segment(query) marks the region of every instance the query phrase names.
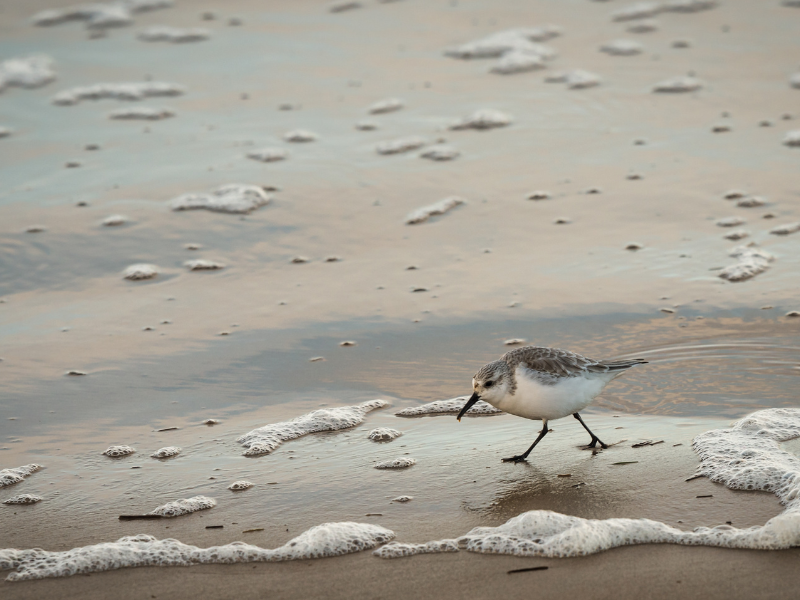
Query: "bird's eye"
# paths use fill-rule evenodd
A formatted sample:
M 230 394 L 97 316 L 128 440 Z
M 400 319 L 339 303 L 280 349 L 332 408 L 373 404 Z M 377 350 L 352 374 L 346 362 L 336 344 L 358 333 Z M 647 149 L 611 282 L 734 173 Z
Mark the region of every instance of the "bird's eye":
M 490 388 L 495 383 L 492 381 L 488 381 L 484 383 L 484 387 L 486 388 Z

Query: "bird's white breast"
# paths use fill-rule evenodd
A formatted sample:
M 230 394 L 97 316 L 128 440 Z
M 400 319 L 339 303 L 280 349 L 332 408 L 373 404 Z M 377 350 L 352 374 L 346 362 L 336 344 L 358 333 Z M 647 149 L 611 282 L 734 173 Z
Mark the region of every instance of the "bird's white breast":
M 517 387 L 513 395 L 507 394 L 494 405 L 505 412 L 526 418 L 552 420 L 566 417 L 587 407 L 602 390 L 611 378 L 605 374 L 593 374 L 589 373 L 583 376 L 557 378 L 555 385 L 547 385 L 535 376 L 535 373 L 522 366 L 518 366 L 515 372 Z

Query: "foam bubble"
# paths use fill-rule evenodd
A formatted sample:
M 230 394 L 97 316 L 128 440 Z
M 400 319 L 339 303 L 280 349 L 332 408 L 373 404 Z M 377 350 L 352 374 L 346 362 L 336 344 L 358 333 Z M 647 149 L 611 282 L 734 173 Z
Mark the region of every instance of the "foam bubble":
M 601 78 L 597 75 L 587 71 L 578 69 L 571 71 L 566 74 L 565 82 L 570 89 L 582 89 L 597 86 L 601 83 Z
M 103 220 L 101 224 L 108 227 L 120 226 L 124 224 L 128 221 L 128 217 L 121 215 L 117 214 L 115 215 L 111 215 L 107 217 Z
M 450 129 L 456 130 L 471 129 L 483 130 L 488 129 L 507 126 L 511 124 L 513 119 L 510 115 L 494 109 L 482 109 L 476 111 L 470 115 L 464 117 L 450 125 Z
M 4 126 L 0 126 L 0 138 L 10 137 L 13 132 L 13 130 L 9 128 Z
M 175 211 L 203 209 L 216 212 L 246 214 L 266 205 L 271 201 L 271 197 L 260 186 L 245 184 L 234 183 L 223 185 L 208 193 L 190 193 L 184 194 L 170 201 L 169 205 L 171 209 Z
M 387 441 L 391 441 L 403 435 L 402 433 L 394 429 L 388 428 L 376 428 L 369 432 L 368 439 L 375 441 L 383 442 Z
M 153 97 L 176 96 L 184 94 L 187 90 L 184 86 L 167 82 L 149 82 L 109 83 L 103 83 L 84 86 L 78 86 L 61 91 L 53 97 L 52 102 L 57 105 L 64 106 L 75 105 L 85 100 L 92 100 L 111 99 L 131 101 L 140 100 L 146 97 Z
M 127 456 L 132 454 L 136 452 L 135 449 L 127 445 L 118 445 L 116 446 L 111 446 L 105 450 L 102 454 L 109 457 L 117 458 Z
M 680 76 L 664 80 L 654 85 L 652 89 L 653 93 L 683 93 L 695 91 L 701 89 L 703 85 L 702 81 L 696 78 L 688 76 Z
M 392 460 L 385 461 L 375 464 L 374 468 L 379 469 L 400 469 L 407 468 L 416 464 L 415 459 L 411 458 L 400 457 Z
M 430 205 L 416 209 L 405 218 L 405 223 L 410 225 L 423 223 L 433 216 L 443 215 L 457 206 L 467 203 L 464 199 L 459 197 L 451 196 Z
M 502 74 L 506 75 L 543 69 L 546 65 L 542 56 L 538 53 L 525 50 L 516 50 L 505 53 L 490 69 L 490 73 Z
M 770 230 L 770 233 L 776 235 L 788 235 L 800 231 L 800 222 L 791 223 L 778 226 Z
M 52 68 L 52 60 L 46 55 L 34 55 L 33 56 L 13 58 L 0 62 L 0 93 L 6 88 L 13 86 L 27 88 L 37 88 L 52 82 L 56 76 Z
M 37 503 L 43 500 L 43 498 L 35 495 L 29 494 L 21 494 L 23 495 L 18 495 L 3 501 L 3 504 L 12 505 L 28 505 Z
M 460 151 L 450 145 L 442 144 L 437 144 L 428 148 L 420 154 L 420 157 L 435 161 L 446 161 L 453 160 L 459 156 L 460 156 Z
M 176 500 L 160 506 L 153 510 L 148 514 L 171 518 L 188 514 L 202 510 L 210 509 L 216 506 L 216 500 L 212 498 L 204 496 L 196 496 L 191 498 Z
M 635 41 L 623 39 L 617 39 L 600 46 L 600 51 L 611 55 L 620 56 L 628 56 L 640 54 L 642 51 L 642 45 Z
M 242 455 L 249 456 L 254 456 L 271 453 L 283 443 L 311 433 L 340 430 L 353 427 L 362 423 L 368 412 L 389 405 L 386 401 L 379 399 L 360 403 L 358 405 L 319 409 L 287 421 L 268 425 L 251 431 L 236 440 L 248 449 Z
M 419 136 L 409 136 L 382 142 L 376 145 L 375 149 L 378 154 L 387 155 L 401 153 L 417 149 L 421 147 L 427 143 L 425 139 Z
M 800 458 L 781 449 L 779 443 L 800 436 L 800 408 L 775 408 L 758 411 L 734 423 L 730 428 L 708 431 L 696 437 L 692 445 L 701 460 L 696 475 L 704 476 L 731 489 L 771 491 L 786 508 L 783 513 L 769 520 L 765 525 L 741 529 L 726 525 L 697 528 L 693 531 L 683 531 L 653 520 L 616 518 L 603 520 L 585 519 L 542 510 L 524 512 L 497 527 L 478 527 L 455 540 L 450 539 L 419 544 L 390 543 L 375 552 L 378 557 L 391 558 L 423 553 L 454 551 L 459 548 L 474 552 L 533 557 L 570 557 L 588 555 L 620 546 L 651 543 L 666 543 L 769 550 L 789 548 L 800 544 Z
M 244 480 L 240 480 L 232 483 L 228 488 L 229 490 L 236 491 L 242 491 L 250 488 L 254 486 L 254 483 Z
M 395 498 L 391 501 L 393 502 L 406 503 L 410 501 L 415 497 L 412 496 L 404 495 Z
M 150 42 L 161 42 L 182 43 L 203 41 L 209 39 L 211 35 L 209 30 L 201 28 L 180 28 L 160 25 L 156 25 L 144 29 L 137 36 L 139 40 Z
M 124 270 L 122 274 L 123 278 L 126 279 L 135 281 L 155 278 L 159 274 L 159 269 L 156 265 L 141 263 L 131 265 Z
M 795 73 L 790 77 L 789 82 L 790 86 L 794 88 L 800 89 L 800 72 L 796 73 Z
M 380 114 L 392 112 L 402 109 L 405 105 L 403 100 L 396 98 L 387 98 L 374 103 L 368 108 L 368 112 L 372 114 Z
M 14 570 L 6 579 L 12 581 L 60 577 L 113 570 L 121 568 L 151 566 L 190 566 L 196 564 L 224 564 L 258 562 L 271 562 L 331 557 L 372 549 L 394 538 L 394 532 L 378 525 L 349 522 L 316 525 L 277 549 L 266 549 L 239 542 L 204 549 L 182 543 L 174 539 L 159 540 L 152 536 L 143 534 L 124 537 L 115 542 L 92 545 L 61 552 L 50 552 L 40 549 L 21 550 L 15 549 L 0 550 L 0 569 Z
M 169 446 L 160 449 L 150 455 L 153 458 L 161 459 L 174 457 L 181 453 L 182 449 L 179 447 L 173 446 Z
M 800 130 L 795 130 L 785 133 L 783 140 L 783 144 L 790 147 L 800 147 Z
M 542 27 L 524 28 L 517 28 L 494 33 L 488 36 L 445 50 L 444 54 L 451 57 L 463 59 L 486 58 L 495 58 L 510 52 L 521 51 L 527 51 L 532 54 L 537 54 L 544 59 L 554 58 L 556 54 L 553 49 L 534 43 L 548 40 L 561 34 L 561 28 L 553 25 L 547 25 Z
M 108 116 L 110 119 L 121 120 L 161 120 L 175 116 L 174 110 L 164 108 L 158 108 L 141 106 L 135 107 L 128 107 L 117 109 L 109 113 Z
M 639 2 L 622 8 L 612 13 L 611 17 L 613 21 L 617 22 L 642 19 L 652 17 L 662 11 L 662 5 L 658 2 Z
M 297 129 L 288 132 L 284 134 L 283 139 L 288 142 L 297 143 L 302 143 L 311 142 L 317 140 L 318 135 L 310 131 L 301 129 Z
M 247 157 L 251 159 L 263 162 L 274 162 L 284 160 L 288 157 L 288 152 L 281 148 L 270 147 L 268 148 L 264 148 L 252 151 L 247 154 Z
M 35 464 L 29 464 L 16 468 L 4 469 L 0 470 L 0 488 L 22 482 L 24 479 L 42 468 L 42 466 Z
M 774 256 L 766 251 L 756 248 L 745 246 L 740 246 L 731 251 L 730 255 L 739 259 L 738 263 L 727 267 L 721 270 L 718 274 L 720 278 L 735 282 L 745 281 L 765 271 L 769 268 L 769 263 L 774 260 Z
M 426 415 L 457 414 L 461 411 L 468 400 L 468 397 L 464 396 L 446 400 L 441 400 L 428 403 L 419 406 L 406 408 L 396 413 L 396 415 L 405 417 Z M 466 414 L 467 416 L 503 414 L 500 410 L 480 399 Z
M 191 271 L 206 270 L 218 270 L 223 269 L 227 266 L 223 263 L 202 259 L 195 259 L 193 260 L 185 261 L 183 265 Z

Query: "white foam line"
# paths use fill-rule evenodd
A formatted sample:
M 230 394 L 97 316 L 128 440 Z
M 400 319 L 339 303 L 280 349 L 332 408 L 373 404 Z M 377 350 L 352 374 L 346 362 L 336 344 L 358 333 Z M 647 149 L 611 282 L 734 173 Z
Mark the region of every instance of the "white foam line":
M 371 549 L 394 538 L 394 532 L 378 525 L 349 522 L 316 525 L 277 549 L 267 549 L 241 542 L 205 548 L 188 545 L 174 539 L 160 540 L 152 536 L 143 534 L 123 537 L 115 542 L 104 543 L 58 552 L 51 552 L 40 549 L 0 549 L 0 570 L 14 570 L 7 576 L 6 581 L 16 581 L 69 576 L 132 567 L 155 566 L 189 566 L 197 564 L 221 564 L 280 561 L 331 557 Z
M 367 413 L 371 411 L 389 405 L 385 400 L 378 399 L 364 402 L 357 405 L 316 410 L 287 421 L 267 425 L 251 431 L 236 440 L 248 449 L 242 455 L 249 456 L 254 456 L 271 453 L 284 442 L 312 433 L 339 430 L 353 427 L 363 423 Z
M 778 442 L 800 437 L 800 409 L 775 408 L 758 411 L 733 424 L 730 428 L 705 432 L 694 439 L 693 447 L 702 461 L 696 473 L 733 489 L 761 490 L 773 492 L 785 507 L 784 512 L 768 521 L 765 525 L 741 529 L 726 525 L 697 528 L 693 531 L 683 531 L 654 520 L 620 518 L 601 520 L 587 519 L 539 510 L 523 513 L 496 527 L 477 527 L 461 537 L 418 544 L 390 543 L 375 551 L 375 555 L 384 558 L 394 558 L 424 553 L 452 552 L 459 548 L 474 552 L 546 557 L 571 557 L 591 554 L 621 546 L 650 543 L 666 543 L 766 550 L 784 549 L 800 545 L 800 458 L 781 449 Z

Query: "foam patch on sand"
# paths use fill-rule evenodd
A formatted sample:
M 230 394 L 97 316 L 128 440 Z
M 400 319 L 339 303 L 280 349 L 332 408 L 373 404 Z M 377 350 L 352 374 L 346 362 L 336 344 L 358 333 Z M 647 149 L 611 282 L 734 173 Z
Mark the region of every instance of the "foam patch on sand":
M 28 505 L 37 503 L 43 500 L 42 497 L 30 494 L 23 494 L 8 499 L 4 501 L 3 500 L 3 504 L 10 505 Z
M 735 490 L 758 490 L 773 492 L 785 507 L 784 512 L 768 521 L 765 525 L 741 529 L 726 525 L 711 527 L 699 527 L 692 531 L 683 531 L 654 520 L 616 518 L 603 520 L 585 519 L 542 510 L 530 511 L 519 515 L 497 527 L 478 527 L 458 538 L 418 544 L 389 543 L 374 553 L 383 558 L 396 558 L 415 554 L 453 551 L 458 548 L 473 552 L 531 557 L 572 557 L 592 554 L 620 546 L 651 543 L 665 543 L 768 550 L 784 549 L 800 545 L 800 458 L 782 449 L 778 443 L 800 436 L 800 409 L 776 408 L 758 411 L 736 422 L 729 428 L 705 432 L 694 439 L 693 446 L 701 461 L 696 474 Z
M 246 480 L 240 480 L 234 482 L 228 486 L 228 489 L 234 491 L 241 491 L 246 490 L 254 486 L 253 483 Z
M 4 469 L 0 470 L 0 488 L 22 482 L 24 479 L 42 468 L 40 465 L 34 464 L 29 464 L 16 468 Z
M 87 27 L 93 29 L 100 29 L 130 25 L 133 21 L 132 14 L 170 7 L 174 4 L 171 0 L 118 0 L 113 2 L 80 4 L 57 9 L 49 9 L 38 12 L 30 19 L 33 24 L 39 26 L 52 26 L 74 21 L 84 21 Z
M 455 196 L 451 196 L 433 204 L 416 209 L 406 217 L 405 223 L 410 225 L 422 223 L 434 216 L 442 215 L 458 206 L 466 203 L 465 199 Z
M 168 26 L 157 25 L 146 28 L 139 33 L 137 37 L 142 41 L 153 42 L 187 43 L 208 40 L 211 36 L 210 30 L 200 28 L 179 28 Z
M 374 103 L 368 108 L 368 112 L 372 114 L 382 114 L 396 111 L 402 109 L 405 104 L 403 100 L 396 98 L 387 98 Z
M 794 130 L 786 133 L 784 136 L 782 143 L 787 146 L 792 147 L 800 147 L 800 130 Z
M 437 144 L 425 149 L 420 155 L 420 157 L 435 161 L 446 161 L 453 160 L 459 156 L 460 156 L 460 151 L 450 145 L 444 144 Z
M 619 22 L 631 20 L 635 20 L 649 18 L 654 16 L 661 12 L 663 7 L 660 2 L 641 2 L 626 6 L 613 12 L 611 16 L 612 20 Z
M 428 142 L 420 136 L 407 136 L 404 137 L 379 143 L 375 146 L 376 153 L 383 155 L 388 155 L 402 153 L 420 148 Z
M 261 186 L 234 183 L 221 186 L 208 193 L 190 193 L 184 194 L 170 201 L 169 206 L 173 211 L 194 210 L 203 209 L 215 212 L 243 214 L 249 213 L 269 203 L 272 199 Z
M 544 58 L 541 53 L 523 49 L 506 52 L 490 69 L 491 73 L 507 75 L 543 69 L 546 67 Z
M 147 97 L 169 97 L 181 95 L 187 91 L 185 87 L 175 83 L 147 81 L 149 82 L 102 83 L 85 86 L 78 86 L 61 91 L 53 97 L 52 102 L 57 105 L 64 106 L 75 105 L 85 100 L 93 100 L 110 99 L 130 101 L 137 101 Z
M 248 449 L 242 455 L 249 456 L 256 456 L 271 453 L 283 443 L 311 433 L 334 431 L 350 428 L 361 424 L 370 411 L 388 406 L 387 401 L 377 399 L 364 402 L 357 405 L 332 408 L 319 409 L 300 416 L 288 421 L 272 424 L 253 430 L 236 440 Z
M 246 157 L 263 162 L 274 162 L 284 160 L 288 157 L 288 152 L 281 148 L 268 147 L 249 152 Z
M 195 496 L 195 497 L 173 501 L 158 507 L 149 513 L 151 515 L 159 515 L 165 517 L 175 517 L 193 513 L 202 510 L 210 509 L 216 506 L 216 500 L 212 498 L 204 496 Z
M 700 90 L 703 86 L 703 82 L 695 77 L 687 76 L 680 76 L 664 80 L 654 85 L 652 89 L 653 93 L 685 93 Z
M 195 259 L 193 260 L 185 261 L 184 266 L 191 271 L 210 270 L 217 270 L 224 269 L 226 265 L 219 262 L 202 259 Z
M 775 258 L 772 254 L 762 249 L 751 246 L 739 246 L 730 251 L 729 255 L 739 259 L 739 262 L 723 269 L 719 272 L 718 276 L 723 279 L 734 282 L 738 282 L 747 280 L 765 271 L 769 268 L 769 263 L 773 262 Z
M 533 53 L 539 53 L 544 58 L 552 58 L 556 55 L 554 50 L 535 43 L 549 40 L 561 34 L 561 28 L 553 25 L 546 25 L 541 27 L 523 28 L 518 28 L 501 31 L 458 46 L 446 49 L 443 54 L 451 57 L 460 59 L 493 58 L 500 57 L 509 52 L 520 51 L 529 51 Z
M 180 447 L 172 446 L 168 446 L 160 449 L 150 455 L 153 458 L 161 459 L 174 457 L 181 453 L 182 449 Z
M 453 130 L 475 129 L 482 130 L 508 126 L 513 122 L 513 118 L 509 115 L 500 111 L 492 109 L 482 109 L 476 111 L 470 115 L 466 116 L 451 124 L 449 128 Z
M 12 135 L 13 131 L 10 127 L 0 126 L 0 138 L 3 138 L 8 137 Z
M 615 56 L 630 56 L 640 54 L 643 49 L 641 44 L 632 40 L 618 39 L 604 44 L 600 47 L 600 51 Z
M 52 60 L 46 55 L 36 55 L 26 57 L 13 58 L 0 62 L 0 92 L 9 87 L 38 88 L 51 82 L 57 77 L 52 68 Z
M 777 226 L 770 230 L 770 233 L 776 235 L 788 235 L 800 231 L 800 222 L 796 222 Z
M 406 417 L 428 415 L 459 414 L 469 398 L 465 396 L 446 400 L 442 400 L 424 404 L 419 406 L 406 408 L 396 413 L 396 415 Z M 503 414 L 500 410 L 482 400 L 480 400 L 465 414 L 469 416 Z
M 175 116 L 175 112 L 170 109 L 139 106 L 135 107 L 128 107 L 117 109 L 109 113 L 108 118 L 116 120 L 161 120 Z
M 155 278 L 159 272 L 159 267 L 151 264 L 140 263 L 138 264 L 131 265 L 124 270 L 122 274 L 123 278 L 134 281 L 150 279 Z
M 402 436 L 402 432 L 389 428 L 376 428 L 369 432 L 368 439 L 381 442 L 390 441 Z
M 13 570 L 5 580 L 12 581 L 61 577 L 133 567 L 156 566 L 189 566 L 197 564 L 225 564 L 259 562 L 271 562 L 332 557 L 371 549 L 394 538 L 394 532 L 378 525 L 349 522 L 316 525 L 277 549 L 267 549 L 240 542 L 206 548 L 188 545 L 174 539 L 159 540 L 152 536 L 143 534 L 124 537 L 115 542 L 97 544 L 59 552 L 50 552 L 40 549 L 19 550 L 15 549 L 0 550 L 0 569 Z
M 379 469 L 402 469 L 410 467 L 416 464 L 416 460 L 412 458 L 399 457 L 395 459 L 381 462 L 374 465 L 374 468 Z
M 136 452 L 135 449 L 127 445 L 117 445 L 115 446 L 111 446 L 105 450 L 102 454 L 106 456 L 114 458 L 118 458 L 130 455 Z

